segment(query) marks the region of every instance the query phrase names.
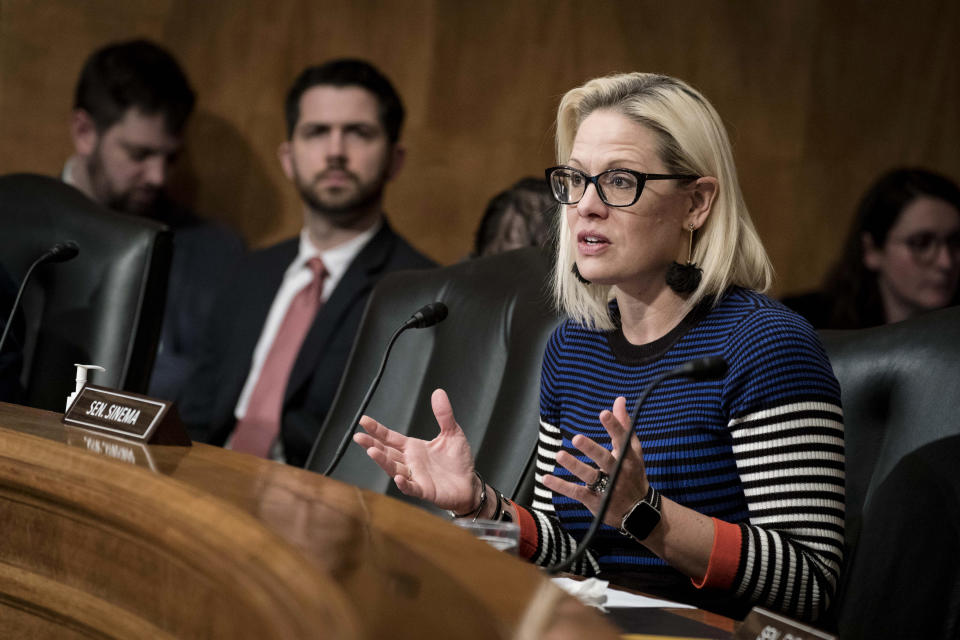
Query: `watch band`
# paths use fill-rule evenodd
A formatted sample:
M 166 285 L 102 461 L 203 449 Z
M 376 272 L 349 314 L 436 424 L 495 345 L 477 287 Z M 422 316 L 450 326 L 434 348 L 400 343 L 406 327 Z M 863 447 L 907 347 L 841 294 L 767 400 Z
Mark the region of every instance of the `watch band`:
M 635 503 L 622 519 L 619 531 L 623 535 L 630 537 L 639 542 L 647 538 L 660 522 L 661 516 L 661 494 L 650 484 L 646 495 Z

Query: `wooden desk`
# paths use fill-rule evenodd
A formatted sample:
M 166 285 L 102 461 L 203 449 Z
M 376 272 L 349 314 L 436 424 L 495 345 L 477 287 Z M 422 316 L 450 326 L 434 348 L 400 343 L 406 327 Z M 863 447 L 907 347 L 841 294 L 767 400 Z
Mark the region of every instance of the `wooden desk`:
M 141 447 L 63 426 L 57 414 L 0 403 L 0 637 L 233 638 L 339 638 L 508 637 L 521 626 L 529 608 L 555 590 L 535 567 L 500 553 L 462 531 L 414 507 L 295 468 L 200 444 L 189 447 Z M 571 621 L 608 635 L 616 633 L 600 616 L 565 597 L 559 599 Z
M 434 638 L 617 637 L 617 631 L 597 613 L 558 591 L 537 568 L 500 552 L 446 522 L 408 504 L 288 466 L 200 444 L 189 447 L 143 447 L 61 425 L 59 414 L 0 403 L 0 638 Z

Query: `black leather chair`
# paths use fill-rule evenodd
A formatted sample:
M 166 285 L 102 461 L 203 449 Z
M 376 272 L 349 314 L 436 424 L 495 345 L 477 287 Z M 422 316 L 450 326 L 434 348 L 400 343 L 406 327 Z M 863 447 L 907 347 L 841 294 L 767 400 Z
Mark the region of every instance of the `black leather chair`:
M 960 306 L 933 312 L 905 322 L 856 331 L 822 331 L 821 335 L 841 387 L 844 412 L 846 448 L 846 497 L 848 540 L 855 540 L 864 505 L 869 502 L 872 492 L 904 456 L 932 441 L 960 433 Z
M 469 438 L 481 474 L 506 495 L 515 497 L 532 492 L 532 467 L 538 432 L 540 367 L 545 343 L 560 320 L 548 296 L 547 281 L 552 261 L 545 252 L 531 247 L 434 270 L 395 273 L 384 278 L 372 293 L 341 386 L 316 443 L 310 469 L 321 472 L 330 461 L 378 367 L 387 342 L 396 328 L 421 306 L 437 300 L 447 304 L 449 318 L 432 328 L 408 330 L 396 343 L 380 385 L 366 412 L 399 432 L 427 439 L 434 438 L 438 429 L 430 407 L 430 393 L 440 386 L 448 392 L 457 418 Z M 399 496 L 393 482 L 353 443 L 332 476 L 364 488 Z
M 886 495 L 901 495 L 889 490 L 891 475 L 906 458 L 930 443 L 960 434 L 960 308 L 951 308 L 927 314 L 905 322 L 857 331 L 823 331 L 821 335 L 841 387 L 844 412 L 846 451 L 846 566 L 834 612 L 841 622 L 842 637 L 860 637 L 861 622 L 866 626 L 872 587 L 879 577 L 864 567 L 880 561 L 880 554 L 897 554 L 901 545 L 925 545 L 923 537 L 886 538 L 886 548 L 881 551 L 884 532 L 863 529 L 880 521 L 885 510 L 913 512 L 912 505 L 892 503 L 882 496 L 875 500 L 881 486 Z M 919 565 L 912 578 L 921 583 L 932 567 Z M 910 589 L 909 585 L 893 583 L 893 574 L 887 576 L 889 589 Z M 887 610 L 891 621 L 904 614 L 902 610 Z M 882 628 L 883 620 L 872 620 L 870 629 Z M 900 466 L 898 474 L 912 473 Z M 929 549 L 932 558 L 938 550 Z M 952 575 L 955 584 L 960 576 Z
M 93 202 L 77 190 L 52 177 L 27 174 L 0 175 L 0 260 L 18 283 L 36 257 L 58 242 L 74 241 L 81 251 L 70 263 L 38 266 L 22 298 L 26 325 L 23 374 L 24 404 L 62 412 L 67 395 L 74 389 L 75 362 L 105 366 L 106 372 L 92 372 L 91 383 L 138 392 L 146 392 L 159 338 L 172 245 L 170 233 L 163 226 L 145 219 L 113 213 Z

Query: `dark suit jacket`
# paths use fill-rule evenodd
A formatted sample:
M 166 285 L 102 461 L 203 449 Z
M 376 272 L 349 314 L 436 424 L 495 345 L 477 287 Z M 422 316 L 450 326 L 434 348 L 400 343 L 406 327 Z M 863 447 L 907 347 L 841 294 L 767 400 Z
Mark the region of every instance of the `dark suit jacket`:
M 288 464 L 303 466 L 336 392 L 368 297 L 375 283 L 388 272 L 404 269 L 428 268 L 436 265 L 398 236 L 385 221 L 382 228 L 359 253 L 317 315 L 305 339 L 291 373 L 285 395 L 281 436 Z M 294 238 L 253 254 L 244 259 L 217 305 L 207 331 L 201 362 L 185 392 L 180 407 L 181 415 L 193 439 L 222 446 L 235 426 L 234 409 L 251 367 L 253 352 L 286 269 L 297 255 L 299 238 Z
M 165 224 L 174 232 L 173 249 L 160 342 L 149 385 L 149 396 L 178 402 L 200 356 L 204 330 L 211 316 L 213 305 L 244 252 L 243 242 L 237 234 L 224 226 L 203 220 L 184 207 L 164 197 L 150 217 Z

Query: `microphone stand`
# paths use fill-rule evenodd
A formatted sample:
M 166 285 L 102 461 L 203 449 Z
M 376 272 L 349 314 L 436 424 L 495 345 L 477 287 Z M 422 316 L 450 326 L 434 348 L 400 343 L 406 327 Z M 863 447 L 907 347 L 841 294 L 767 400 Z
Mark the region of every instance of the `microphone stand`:
M 43 253 L 31 264 L 24 277 L 19 288 L 1 337 L 0 338 L 0 353 L 2 353 L 8 334 L 16 316 L 15 315 L 23 293 L 30 278 L 36 267 L 47 262 L 61 262 L 69 260 L 76 256 L 78 252 L 78 248 L 76 244 L 72 242 L 59 243 Z
M 328 477 L 335 468 L 344 454 L 355 431 L 355 428 L 363 414 L 381 380 L 390 353 L 397 338 L 411 325 L 405 324 L 395 331 L 389 341 L 372 384 L 368 388 L 357 412 L 350 423 L 350 427 L 343 437 L 333 458 L 327 467 L 321 474 Z M 310 461 L 305 465 L 309 467 Z M 314 454 L 317 448 L 315 444 Z
M 365 395 L 353 419 L 350 423 L 350 427 L 344 435 L 333 458 L 321 475 L 329 476 L 341 460 L 347 449 L 357 426 L 373 395 L 378 386 L 383 374 L 391 351 L 395 342 L 404 331 L 411 328 L 424 328 L 442 321 L 447 316 L 447 307 L 442 303 L 437 302 L 424 306 L 394 332 L 388 343 L 376 374 Z M 318 451 L 320 438 L 316 439 L 304 468 L 309 468 Z
M 640 410 L 650 393 L 662 382 L 667 379 L 680 376 L 698 379 L 708 379 L 724 374 L 727 364 L 719 357 L 708 357 L 688 362 L 656 376 L 642 391 L 632 414 L 630 427 L 620 443 L 619 449 L 621 453 L 609 478 L 606 490 L 603 495 L 603 501 L 586 534 L 572 554 L 565 559 L 544 569 L 551 575 L 567 569 L 583 555 L 602 524 L 607 511 L 626 456 L 626 449 L 635 434 L 634 430 L 639 416 Z

